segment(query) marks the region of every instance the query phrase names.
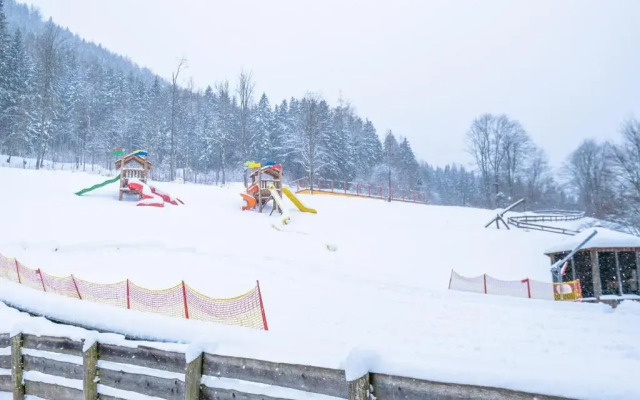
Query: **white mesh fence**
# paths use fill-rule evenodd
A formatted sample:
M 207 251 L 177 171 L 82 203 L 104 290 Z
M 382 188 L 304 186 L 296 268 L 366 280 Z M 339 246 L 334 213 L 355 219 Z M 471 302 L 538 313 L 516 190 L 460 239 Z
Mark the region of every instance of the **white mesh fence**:
M 507 281 L 496 279 L 485 274 L 477 277 L 465 277 L 452 270 L 449 289 L 468 292 L 481 293 L 526 298 L 554 300 L 553 284 L 544 282 L 527 279 L 515 281 Z
M 485 293 L 484 281 L 484 277 L 482 276 L 470 278 L 458 274 L 454 271 L 452 271 L 451 276 L 449 289 L 454 290 L 470 292 L 481 293 Z

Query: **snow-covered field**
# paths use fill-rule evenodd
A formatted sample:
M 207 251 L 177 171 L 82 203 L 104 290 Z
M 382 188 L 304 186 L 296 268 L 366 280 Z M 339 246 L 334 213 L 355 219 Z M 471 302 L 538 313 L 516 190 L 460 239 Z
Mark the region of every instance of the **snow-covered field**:
M 135 199 L 118 203 L 116 183 L 79 197 L 72 193 L 102 181 L 104 177 L 71 171 L 40 171 L 0 168 L 0 252 L 54 275 L 73 275 L 86 280 L 110 283 L 128 278 L 147 288 L 169 287 L 183 279 L 197 290 L 214 297 L 230 297 L 248 290 L 260 279 L 270 332 L 242 332 L 238 345 L 218 343 L 218 351 L 277 360 L 340 367 L 351 350 L 356 347 L 373 371 L 437 380 L 487 385 L 580 398 L 599 399 L 640 398 L 640 389 L 635 379 L 640 363 L 637 329 L 640 324 L 640 304 L 626 302 L 614 311 L 605 305 L 572 304 L 447 291 L 451 268 L 468 277 L 485 273 L 503 280 L 526 278 L 550 281 L 549 260 L 542 252 L 565 237 L 548 233 L 483 228 L 496 212 L 466 208 L 430 206 L 331 196 L 299 196 L 303 203 L 318 210 L 318 215 L 300 213 L 289 201 L 291 223 L 279 231 L 271 226 L 279 221 L 278 216 L 240 211 L 242 185 L 219 187 L 158 183 L 160 189 L 184 200 L 186 206 L 135 207 Z M 164 324 L 162 335 L 188 343 L 206 332 L 232 342 L 239 329 L 160 317 L 151 325 Z M 41 293 L 32 295 L 3 281 L 0 292 L 40 302 Z M 14 329 L 10 318 L 0 318 L 0 332 Z M 76 302 L 64 300 L 70 309 Z M 0 306 L 0 316 L 9 312 Z

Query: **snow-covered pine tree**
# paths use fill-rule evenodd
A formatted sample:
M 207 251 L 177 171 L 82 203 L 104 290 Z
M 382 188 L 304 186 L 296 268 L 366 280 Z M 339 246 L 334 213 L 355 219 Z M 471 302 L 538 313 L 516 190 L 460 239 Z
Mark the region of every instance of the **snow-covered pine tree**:
M 4 127 L 5 137 L 4 142 L 0 142 L 1 146 L 8 156 L 8 163 L 13 155 L 28 155 L 30 145 L 28 132 L 31 123 L 30 114 L 32 107 L 32 100 L 30 96 L 29 88 L 32 75 L 32 66 L 25 52 L 21 31 L 17 30 L 13 36 L 11 44 L 7 52 L 8 57 L 6 78 L 11 95 L 8 102 L 5 106 L 4 112 L 6 119 Z
M 10 39 L 5 16 L 3 0 L 0 0 L 0 151 L 4 150 L 7 144 L 8 128 L 10 117 L 8 109 L 16 99 L 12 99 L 13 95 L 10 91 L 9 76 L 10 72 L 8 66 L 9 60 L 9 55 Z
M 398 167 L 400 174 L 398 180 L 401 186 L 405 190 L 409 190 L 418 189 L 420 181 L 419 182 L 418 170 L 419 166 L 409 142 L 407 138 L 403 138 L 398 147 L 398 161 L 399 163 Z
M 263 92 L 256 107 L 252 113 L 251 126 L 250 130 L 252 133 L 252 150 L 253 158 L 259 162 L 273 161 L 271 157 L 272 148 L 273 146 L 271 142 L 272 136 L 272 132 L 274 128 L 274 117 L 267 95 Z

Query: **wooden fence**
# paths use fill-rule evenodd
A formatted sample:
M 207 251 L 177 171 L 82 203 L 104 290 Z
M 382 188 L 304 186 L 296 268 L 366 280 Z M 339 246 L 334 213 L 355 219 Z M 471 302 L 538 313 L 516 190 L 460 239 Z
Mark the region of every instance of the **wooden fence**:
M 546 210 L 544 215 L 529 215 L 509 217 L 508 219 L 508 223 L 522 229 L 530 229 L 562 234 L 569 235 L 575 235 L 579 233 L 578 231 L 552 226 L 541 224 L 539 222 L 551 222 L 574 221 L 584 218 L 584 213 L 572 211 L 560 211 Z
M 318 178 L 310 184 L 308 178 L 301 178 L 290 182 L 294 186 L 297 193 L 305 193 L 309 192 L 324 194 L 333 194 L 354 197 L 363 197 L 405 202 L 414 203 L 426 204 L 427 200 L 427 193 L 413 190 L 393 190 L 387 186 L 377 186 L 358 182 L 336 181 Z
M 66 338 L 18 334 L 12 337 L 7 334 L 0 334 L 0 392 L 13 392 L 13 400 L 22 400 L 26 394 L 44 399 L 57 400 L 67 399 L 74 400 L 121 400 L 132 395 L 124 391 L 170 400 L 186 399 L 191 400 L 276 400 L 284 398 L 306 398 L 305 394 L 314 393 L 341 399 L 360 400 L 456 399 L 529 400 L 558 400 L 562 398 L 495 388 L 435 382 L 375 373 L 370 373 L 348 383 L 342 370 L 272 362 L 203 353 L 187 365 L 184 353 L 161 350 L 149 347 L 126 347 L 104 343 L 93 343 L 83 352 L 84 343 Z M 240 388 L 251 387 L 244 392 L 223 384 L 215 384 L 223 378 L 230 382 L 245 382 Z M 282 390 L 295 390 L 293 394 L 282 395 Z M 11 371 L 10 375 L 2 375 L 2 369 Z M 275 386 L 280 392 L 273 392 Z

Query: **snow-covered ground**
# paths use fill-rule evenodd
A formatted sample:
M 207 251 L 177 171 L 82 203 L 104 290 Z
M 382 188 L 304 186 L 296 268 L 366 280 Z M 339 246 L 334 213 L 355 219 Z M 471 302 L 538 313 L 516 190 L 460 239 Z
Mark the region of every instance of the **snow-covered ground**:
M 451 268 L 468 277 L 485 273 L 503 280 L 527 278 L 550 282 L 549 260 L 542 252 L 567 237 L 549 233 L 483 228 L 496 212 L 468 208 L 429 206 L 333 196 L 299 196 L 303 203 L 318 210 L 318 215 L 301 213 L 287 200 L 292 222 L 281 230 L 273 229 L 279 217 L 240 210 L 242 185 L 219 187 L 158 183 L 160 189 L 184 200 L 186 206 L 135 207 L 135 199 L 118 203 L 116 183 L 79 197 L 72 193 L 106 179 L 96 175 L 66 171 L 40 171 L 0 168 L 0 253 L 16 257 L 27 266 L 55 275 L 73 275 L 86 280 L 111 283 L 126 278 L 149 288 L 169 287 L 183 279 L 199 291 L 213 297 L 230 297 L 248 290 L 260 279 L 270 332 L 229 333 L 229 327 L 164 318 L 154 323 L 165 324 L 162 334 L 186 343 L 196 339 L 189 331 L 223 337 L 216 351 L 276 360 L 340 367 L 353 347 L 372 370 L 435 380 L 487 385 L 588 399 L 640 398 L 635 376 L 640 366 L 637 328 L 640 324 L 640 304 L 626 302 L 614 311 L 603 305 L 573 304 L 447 291 Z M 15 296 L 32 296 L 5 282 L 0 290 Z M 0 317 L 0 331 L 11 330 L 13 325 Z M 64 300 L 70 309 L 77 304 Z

